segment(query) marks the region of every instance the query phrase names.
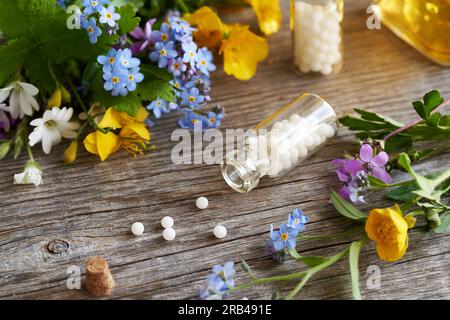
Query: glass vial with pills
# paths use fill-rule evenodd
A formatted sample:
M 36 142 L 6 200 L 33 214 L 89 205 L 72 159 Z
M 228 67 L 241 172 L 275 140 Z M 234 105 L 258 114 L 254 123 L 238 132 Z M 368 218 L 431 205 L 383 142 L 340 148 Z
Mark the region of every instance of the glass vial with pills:
M 343 30 L 342 26 L 343 16 L 343 0 L 291 0 L 291 18 L 290 23 L 292 35 L 293 51 L 293 58 L 296 69 L 303 74 L 313 73 L 324 75 L 336 74 L 342 69 L 343 61 Z
M 226 154 L 221 165 L 221 172 L 227 184 L 237 192 L 245 193 L 255 188 L 263 176 L 272 179 L 276 179 L 284 175 L 319 149 L 331 138 L 337 133 L 337 117 L 333 108 L 323 99 L 318 95 L 307 93 L 302 95 L 290 103 L 278 110 L 251 129 L 246 132 L 241 146 Z

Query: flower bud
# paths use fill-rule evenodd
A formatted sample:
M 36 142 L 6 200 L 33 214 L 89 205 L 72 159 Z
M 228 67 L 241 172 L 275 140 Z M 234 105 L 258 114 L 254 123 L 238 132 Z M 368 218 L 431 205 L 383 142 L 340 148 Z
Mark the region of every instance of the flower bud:
M 64 155 L 64 162 L 65 164 L 69 164 L 75 161 L 77 156 L 77 151 L 78 143 L 75 139 L 74 141 L 72 141 L 68 148 L 65 150 Z
M 62 98 L 62 93 L 61 89 L 56 89 L 49 100 L 48 99 L 47 106 L 48 108 L 59 107 L 61 106 Z
M 430 229 L 434 229 L 440 226 L 441 222 L 441 221 L 438 210 L 432 209 L 426 213 L 426 219 L 428 223 L 428 225 Z
M 2 160 L 8 153 L 9 152 L 11 143 L 8 141 L 9 142 L 5 142 L 1 144 L 0 145 L 0 160 Z
M 42 182 L 42 170 L 39 165 L 35 162 L 33 161 L 29 161 L 26 165 L 23 172 L 14 175 L 14 184 L 34 184 L 35 186 L 39 186 Z
M 61 88 L 62 96 L 62 101 L 65 103 L 70 103 L 71 101 L 71 94 L 66 90 L 67 89 L 63 87 Z

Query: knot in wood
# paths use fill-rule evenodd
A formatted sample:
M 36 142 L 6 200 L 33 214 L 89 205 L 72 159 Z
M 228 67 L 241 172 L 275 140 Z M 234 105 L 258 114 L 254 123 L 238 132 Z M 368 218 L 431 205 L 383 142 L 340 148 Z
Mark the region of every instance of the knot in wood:
M 56 239 L 58 240 L 54 240 L 48 243 L 47 248 L 48 251 L 53 254 L 62 254 L 68 251 L 69 247 L 69 243 L 67 242 L 68 241 Z

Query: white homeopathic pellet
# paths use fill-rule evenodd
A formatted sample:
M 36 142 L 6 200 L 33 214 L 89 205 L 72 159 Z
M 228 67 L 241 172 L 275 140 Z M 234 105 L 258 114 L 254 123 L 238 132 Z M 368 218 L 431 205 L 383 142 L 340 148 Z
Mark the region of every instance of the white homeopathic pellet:
M 174 223 L 174 222 L 173 218 L 169 216 L 166 216 L 162 218 L 161 223 L 162 227 L 165 228 L 169 228 L 173 227 Z
M 144 230 L 144 225 L 140 222 L 136 222 L 131 225 L 131 231 L 134 235 L 138 236 L 143 234 Z
M 220 225 L 217 225 L 213 230 L 214 236 L 220 239 L 225 238 L 227 234 L 227 230 L 224 226 Z
M 205 197 L 200 197 L 196 199 L 196 204 L 197 208 L 202 209 L 202 210 L 207 208 L 208 206 L 208 199 Z
M 168 241 L 171 241 L 175 239 L 176 235 L 176 231 L 172 228 L 165 228 L 163 232 L 163 238 Z

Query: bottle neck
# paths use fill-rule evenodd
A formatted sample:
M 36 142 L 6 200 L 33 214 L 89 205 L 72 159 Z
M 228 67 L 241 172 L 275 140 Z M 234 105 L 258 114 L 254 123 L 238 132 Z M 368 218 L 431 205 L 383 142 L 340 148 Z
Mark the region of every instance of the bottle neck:
M 226 155 L 221 165 L 221 172 L 228 185 L 236 191 L 242 193 L 246 193 L 255 188 L 258 184 L 262 174 L 259 169 L 255 164 L 253 160 L 248 157 L 248 152 L 235 150 Z

